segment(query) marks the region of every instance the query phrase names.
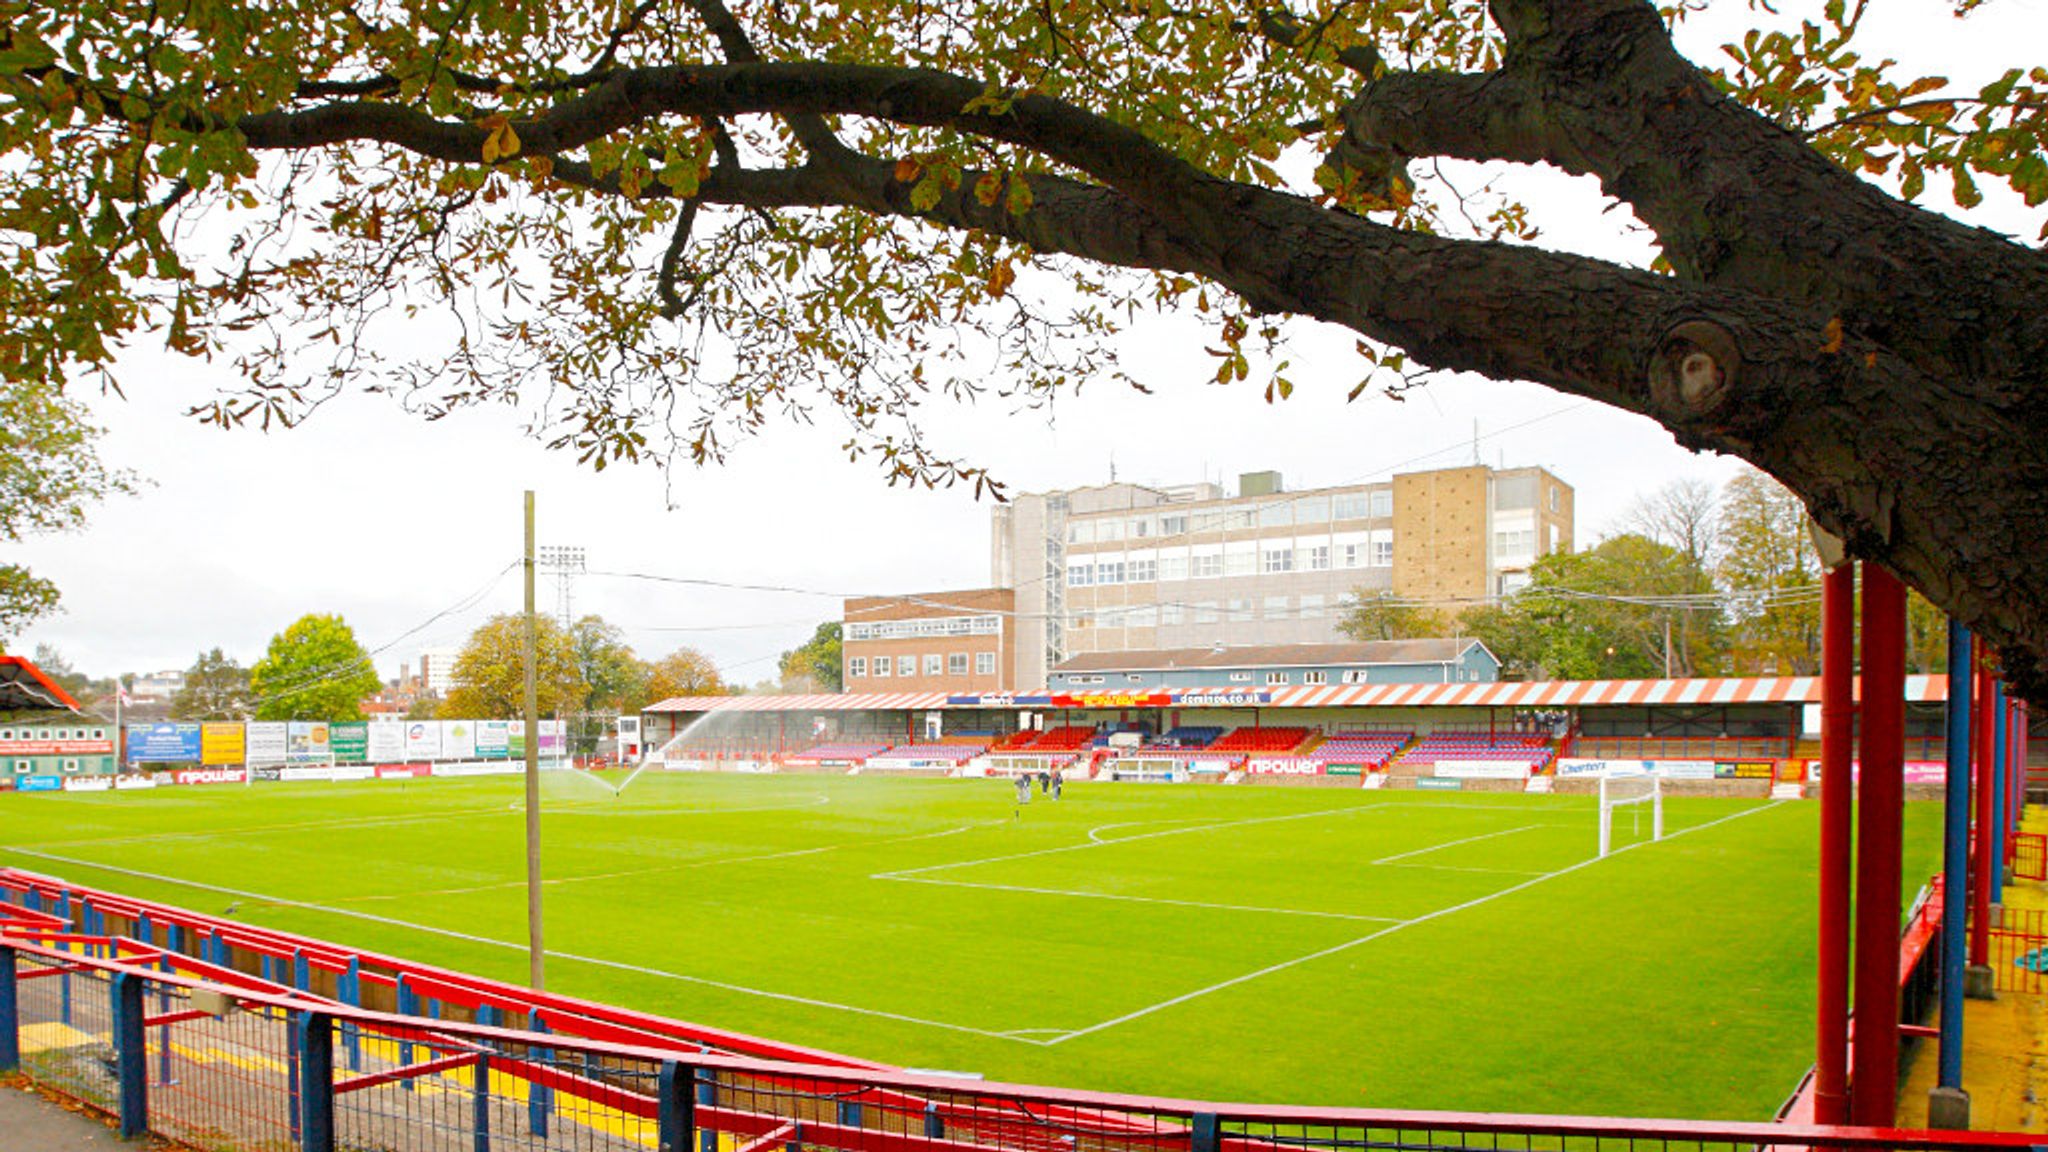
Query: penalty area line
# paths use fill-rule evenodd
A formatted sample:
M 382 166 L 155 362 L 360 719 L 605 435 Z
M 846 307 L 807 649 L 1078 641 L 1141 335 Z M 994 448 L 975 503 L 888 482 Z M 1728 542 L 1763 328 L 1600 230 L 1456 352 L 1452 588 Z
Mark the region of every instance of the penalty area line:
M 1570 874 L 1625 853 L 1778 807 L 1789 801 L 1775 801 L 1671 833 L 1659 841 L 1641 841 L 1616 850 L 1604 858 L 1596 856 L 1473 899 L 1400 922 L 1356 938 L 1191 991 L 1043 1042 L 1052 1047 L 1073 1039 L 1101 1032 L 1260 978 L 1334 955 L 1409 928 L 1461 912 Z
M 1233 904 L 1014 885 L 947 880 L 913 875 L 875 874 L 872 879 L 1048 896 L 1133 902 L 1233 912 L 1244 912 L 1385 923 L 1397 923 L 1399 918 L 1336 912 Z
M 1013 1032 L 997 1031 L 759 988 L 618 961 L 550 949 L 543 954 L 551 958 L 688 983 L 749 996 L 1025 1044 L 1046 1045 L 1058 1040 L 1038 1040 Z M 6 848 L 11 853 L 233 897 L 238 899 L 341 916 L 522 953 L 529 951 L 525 944 L 354 910 L 286 898 L 27 849 Z

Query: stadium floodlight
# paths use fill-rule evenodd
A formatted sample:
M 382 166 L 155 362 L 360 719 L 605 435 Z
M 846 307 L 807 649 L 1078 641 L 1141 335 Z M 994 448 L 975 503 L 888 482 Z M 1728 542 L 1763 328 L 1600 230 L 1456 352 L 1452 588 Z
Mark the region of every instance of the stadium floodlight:
M 1617 809 L 1648 803 L 1652 808 L 1651 841 L 1663 839 L 1663 814 L 1661 777 L 1649 774 L 1617 775 L 1603 773 L 1599 779 L 1599 801 L 1598 856 L 1604 858 L 1612 851 L 1613 816 Z
M 581 546 L 552 545 L 538 547 L 536 551 L 536 564 L 538 571 L 553 575 L 556 583 L 558 620 L 566 631 L 573 624 L 573 579 L 586 571 L 587 551 Z

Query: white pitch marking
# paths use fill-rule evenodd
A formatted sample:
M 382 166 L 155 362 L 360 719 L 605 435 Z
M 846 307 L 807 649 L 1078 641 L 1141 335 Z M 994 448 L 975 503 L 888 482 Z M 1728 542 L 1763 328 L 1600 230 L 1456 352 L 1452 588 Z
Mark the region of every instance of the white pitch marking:
M 1446 842 L 1411 851 L 1385 857 L 1371 861 L 1375 865 L 1388 864 L 1452 847 L 1532 830 L 1544 826 L 1540 824 L 1532 824 L 1519 827 L 1482 834 Z
M 1011 885 L 958 881 L 903 875 L 886 875 L 878 878 L 906 882 L 1041 895 L 1147 903 L 1226 911 L 1248 912 L 1386 923 L 1398 923 L 1398 918 L 1260 906 L 1249 906 L 1176 899 Z
M 1008 1033 L 741 985 L 712 979 L 557 950 L 547 950 L 548 957 L 673 980 L 763 998 L 1021 1043 L 1044 1044 L 1055 1042 L 1033 1040 Z M 399 919 L 274 896 L 25 849 L 11 848 L 14 853 L 230 896 L 246 900 L 337 915 L 525 953 L 528 945 Z
M 1504 888 L 1490 894 L 1403 921 L 1354 939 L 1203 987 L 1043 1042 L 1047 1047 L 1118 1026 L 1222 990 L 1339 953 L 1408 928 L 1460 912 L 1591 866 L 1624 853 L 1778 807 L 1788 801 L 1773 802 L 1675 832 L 1656 842 L 1640 841 L 1611 852 L 1608 857 L 1594 857 Z

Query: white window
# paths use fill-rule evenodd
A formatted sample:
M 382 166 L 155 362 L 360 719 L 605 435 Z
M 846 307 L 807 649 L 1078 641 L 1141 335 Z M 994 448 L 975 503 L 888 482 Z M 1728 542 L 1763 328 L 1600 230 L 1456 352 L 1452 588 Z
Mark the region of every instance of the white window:
M 1303 684 L 1308 685 L 1327 685 L 1328 674 L 1324 671 L 1306 671 L 1303 677 Z
M 1367 670 L 1353 669 L 1342 672 L 1342 681 L 1346 684 L 1360 684 L 1369 682 Z
M 1302 496 L 1295 499 L 1294 519 L 1296 524 L 1311 525 L 1319 525 L 1325 523 L 1330 519 L 1331 509 L 1330 497 L 1325 496 Z
M 1188 578 L 1189 570 L 1188 557 L 1183 553 L 1162 555 L 1157 561 L 1157 579 L 1163 581 L 1176 581 Z
M 75 758 L 69 758 L 62 761 L 62 771 L 73 773 L 79 771 L 80 765 L 80 761 Z
M 1069 587 L 1081 587 L 1088 586 L 1092 580 L 1093 567 L 1089 564 L 1069 564 L 1067 571 L 1067 583 Z
M 1129 609 L 1126 618 L 1126 626 L 1134 628 L 1149 628 L 1156 627 L 1158 623 L 1158 608 L 1153 605 L 1141 605 Z
M 1392 489 L 1380 489 L 1370 492 L 1370 515 L 1375 518 L 1385 518 L 1392 516 Z
M 925 654 L 924 659 L 924 675 L 929 676 L 937 676 L 943 674 L 944 664 L 944 658 L 939 654 Z
M 1144 675 L 1137 673 L 1128 673 L 1124 676 L 1127 684 L 1142 684 L 1144 680 Z
M 1148 518 L 1139 518 L 1131 521 L 1129 525 L 1129 534 L 1132 539 L 1148 538 L 1151 534 L 1152 521 Z
M 1158 579 L 1158 565 L 1156 560 L 1130 560 L 1126 572 L 1127 583 L 1152 583 Z
M 1200 601 L 1192 604 L 1193 623 L 1198 624 L 1208 624 L 1218 622 L 1218 606 L 1216 601 Z
M 1097 609 L 1097 626 L 1107 628 L 1119 628 L 1124 627 L 1127 613 L 1126 609 L 1119 607 L 1106 607 Z
M 1093 543 L 1095 539 L 1094 523 L 1086 521 L 1075 521 L 1069 523 L 1068 532 L 1068 543 L 1073 544 Z
M 964 676 L 968 674 L 969 660 L 967 653 L 954 653 L 947 656 L 947 673 L 951 676 Z
M 995 674 L 995 654 L 988 652 L 975 653 L 975 674 L 981 676 L 988 676 Z
M 1252 674 L 1248 672 L 1230 672 L 1228 679 L 1232 682 L 1249 682 L 1252 678 Z
M 1249 598 L 1233 598 L 1226 601 L 1225 619 L 1233 621 L 1248 621 L 1253 619 L 1253 611 L 1251 602 Z
M 1338 494 L 1333 500 L 1333 519 L 1342 520 L 1364 519 L 1370 515 L 1369 494 L 1364 492 Z
M 1187 533 L 1188 521 L 1186 515 L 1170 515 L 1161 517 L 1159 522 L 1160 534 L 1165 537 Z
M 1291 614 L 1291 607 L 1289 597 L 1283 595 L 1265 597 L 1263 605 L 1263 617 L 1269 620 L 1287 619 Z
M 1298 615 L 1303 619 L 1320 619 L 1324 617 L 1326 598 L 1321 594 L 1305 594 L 1300 597 Z
M 1104 520 L 1096 524 L 1097 541 L 1106 543 L 1122 540 L 1124 535 L 1124 523 L 1120 520 Z
M 1266 674 L 1265 681 L 1268 685 L 1285 685 L 1290 683 L 1290 674 L 1285 672 L 1270 672 Z
M 851 657 L 848 662 L 848 678 L 862 678 L 866 676 L 867 670 L 867 659 L 863 657 Z
M 1158 606 L 1159 622 L 1161 626 L 1177 626 L 1183 623 L 1184 614 L 1182 605 L 1178 603 L 1163 603 Z
M 1219 555 L 1197 555 L 1192 558 L 1192 570 L 1194 578 L 1199 579 L 1220 577 L 1223 573 L 1223 556 Z
M 1123 561 L 1097 563 L 1096 567 L 1094 583 L 1098 585 L 1116 585 L 1124 583 L 1125 565 Z
M 879 656 L 874 659 L 873 676 L 880 678 L 889 678 L 892 674 L 891 658 L 885 656 Z
M 1100 675 L 1075 675 L 1068 678 L 1070 684 L 1077 685 L 1100 685 L 1104 683 L 1104 677 Z
M 904 677 L 916 676 L 917 662 L 916 657 L 912 655 L 902 655 L 896 659 L 897 675 Z
M 1294 571 L 1294 550 L 1290 547 L 1269 550 L 1265 552 L 1263 570 L 1268 573 L 1282 573 Z
M 1364 567 L 1367 553 L 1366 546 L 1359 544 L 1346 544 L 1341 546 L 1339 553 L 1341 567 L 1348 569 Z
M 1331 566 L 1331 551 L 1329 545 L 1318 545 L 1307 549 L 1307 570 L 1315 571 L 1328 570 Z
M 1224 559 L 1224 575 L 1229 576 L 1247 576 L 1256 574 L 1257 562 L 1257 553 L 1248 541 L 1242 548 L 1232 548 L 1226 551 Z
M 1556 486 L 1550 486 L 1548 493 L 1550 511 L 1555 514 L 1561 513 L 1561 503 L 1562 489 Z
M 1094 618 L 1091 613 L 1079 612 L 1070 616 L 1068 620 L 1068 629 L 1079 631 L 1092 628 L 1094 624 Z
M 24 775 L 29 774 L 32 770 L 32 763 L 28 760 L 16 760 L 14 763 L 14 772 L 18 775 Z
M 1294 512 L 1294 501 L 1284 500 L 1261 506 L 1257 511 L 1258 524 L 1263 527 L 1280 527 L 1292 525 L 1295 521 Z
M 15 739 L 15 732 L 11 729 L 0 729 L 0 741 L 11 741 Z
M 1392 563 L 1394 554 L 1393 543 L 1391 539 L 1376 539 L 1371 542 L 1370 566 L 1375 567 L 1390 567 Z

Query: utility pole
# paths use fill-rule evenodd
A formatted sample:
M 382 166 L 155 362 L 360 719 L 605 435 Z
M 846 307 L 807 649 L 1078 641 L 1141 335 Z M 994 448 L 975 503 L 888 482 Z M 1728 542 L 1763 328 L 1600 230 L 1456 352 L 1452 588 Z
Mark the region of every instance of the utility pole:
M 1668 613 L 1664 622 L 1664 678 L 1668 680 L 1673 677 L 1673 655 L 1670 617 Z
M 532 489 L 524 493 L 524 548 L 523 559 L 525 626 L 524 649 L 524 756 L 526 860 L 530 985 L 536 991 L 544 990 L 544 955 L 540 853 L 540 799 L 538 749 L 540 741 L 537 690 L 537 625 L 536 612 L 535 501 Z

